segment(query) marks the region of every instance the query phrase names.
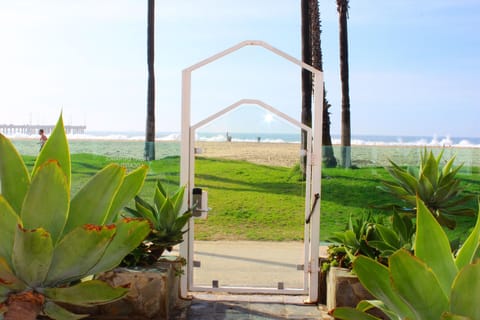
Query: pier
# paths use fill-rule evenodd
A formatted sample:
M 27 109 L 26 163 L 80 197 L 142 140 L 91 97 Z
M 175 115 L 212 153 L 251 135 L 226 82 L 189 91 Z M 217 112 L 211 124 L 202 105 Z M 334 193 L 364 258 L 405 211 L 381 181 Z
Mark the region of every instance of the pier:
M 37 134 L 39 129 L 43 129 L 46 134 L 50 134 L 53 130 L 55 126 L 53 125 L 26 125 L 0 124 L 0 132 L 6 135 L 22 134 L 27 135 L 32 135 Z M 67 134 L 84 134 L 86 129 L 86 125 L 77 125 L 79 126 L 71 125 L 66 125 L 65 130 Z

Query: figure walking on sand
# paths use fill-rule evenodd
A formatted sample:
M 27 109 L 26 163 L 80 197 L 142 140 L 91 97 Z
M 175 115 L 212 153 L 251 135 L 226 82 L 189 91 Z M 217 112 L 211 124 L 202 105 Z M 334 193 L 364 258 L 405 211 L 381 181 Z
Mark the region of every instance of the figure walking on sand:
M 40 129 L 39 132 L 40 138 L 39 142 L 40 146 L 40 150 L 42 149 L 44 145 L 47 140 L 47 136 L 44 134 L 44 130 L 42 129 Z

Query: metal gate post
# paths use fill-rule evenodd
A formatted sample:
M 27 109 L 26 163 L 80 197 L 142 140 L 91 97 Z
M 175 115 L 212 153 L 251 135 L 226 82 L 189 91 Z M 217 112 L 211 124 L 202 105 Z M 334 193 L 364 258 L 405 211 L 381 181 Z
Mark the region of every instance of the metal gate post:
M 322 158 L 322 136 L 323 110 L 323 74 L 319 71 L 314 71 L 314 117 L 313 126 L 314 132 L 312 162 L 312 188 L 311 197 L 312 205 L 314 200 L 313 196 L 318 194 L 319 200 L 313 211 L 310 222 L 310 259 L 309 264 L 310 268 L 309 285 L 309 303 L 316 303 L 318 299 L 319 258 L 320 224 L 321 198 L 321 180 Z

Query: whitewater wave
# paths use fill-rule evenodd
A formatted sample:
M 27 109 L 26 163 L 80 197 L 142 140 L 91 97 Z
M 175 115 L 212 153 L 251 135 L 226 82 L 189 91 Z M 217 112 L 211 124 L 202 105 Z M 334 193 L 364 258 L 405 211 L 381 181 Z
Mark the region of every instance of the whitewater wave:
M 480 148 L 480 138 L 470 137 L 453 137 L 447 136 L 443 138 L 434 137 L 388 136 L 352 136 L 351 143 L 352 146 L 386 146 L 399 147 L 403 146 L 412 147 L 437 147 Z M 240 133 L 238 134 L 230 134 L 231 141 L 236 142 L 286 143 L 300 143 L 300 134 L 250 134 Z M 94 140 L 98 141 L 102 140 L 111 141 L 144 141 L 146 136 L 142 133 L 121 133 L 95 132 L 94 133 L 78 134 L 67 134 L 68 140 Z M 196 140 L 207 142 L 227 142 L 227 134 L 201 134 L 196 134 Z M 156 141 L 161 142 L 173 141 L 174 142 L 180 142 L 182 134 L 173 132 L 174 133 L 158 133 L 156 137 Z M 6 136 L 11 139 L 27 139 L 38 140 L 38 135 L 30 135 L 18 133 Z M 341 139 L 335 135 L 332 139 L 332 145 L 340 145 Z

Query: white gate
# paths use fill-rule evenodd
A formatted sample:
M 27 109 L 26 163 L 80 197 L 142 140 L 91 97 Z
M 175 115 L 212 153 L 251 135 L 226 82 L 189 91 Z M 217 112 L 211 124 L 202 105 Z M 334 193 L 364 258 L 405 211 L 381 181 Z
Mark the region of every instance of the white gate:
M 182 110 L 181 181 L 181 185 L 185 185 L 187 190 L 183 205 L 185 209 L 193 206 L 194 172 L 194 161 L 195 157 L 194 142 L 196 130 L 212 121 L 244 104 L 255 104 L 265 109 L 295 126 L 306 131 L 308 144 L 306 152 L 307 160 L 307 178 L 305 194 L 304 268 L 304 288 L 296 289 L 290 289 L 281 287 L 273 288 L 243 287 L 242 288 L 213 286 L 196 286 L 193 281 L 194 263 L 194 223 L 192 219 L 189 223 L 189 230 L 184 237 L 184 241 L 180 247 L 180 254 L 187 258 L 187 269 L 181 280 L 181 296 L 187 296 L 188 291 L 217 291 L 285 294 L 308 294 L 308 302 L 318 302 L 318 281 L 319 269 L 318 265 L 320 220 L 320 192 L 321 188 L 322 130 L 323 75 L 323 73 L 262 41 L 244 41 L 232 47 L 194 65 L 184 70 L 182 74 Z M 312 130 L 294 119 L 263 102 L 259 100 L 245 99 L 239 101 L 195 124 L 191 124 L 191 72 L 244 47 L 249 45 L 260 46 L 313 73 L 315 77 L 314 88 L 314 102 L 313 137 Z

